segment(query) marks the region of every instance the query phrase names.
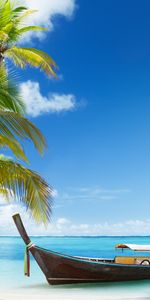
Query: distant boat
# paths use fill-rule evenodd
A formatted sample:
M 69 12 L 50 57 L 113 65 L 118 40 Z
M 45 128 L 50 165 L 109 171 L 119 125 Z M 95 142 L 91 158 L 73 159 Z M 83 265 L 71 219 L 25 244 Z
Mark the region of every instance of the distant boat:
M 13 218 L 19 232 L 26 245 L 25 268 L 25 275 L 30 276 L 30 269 L 29 252 L 31 252 L 36 261 L 43 272 L 49 284 L 53 285 L 64 284 L 86 283 L 107 282 L 127 281 L 136 280 L 150 279 L 150 256 L 117 256 L 112 259 L 93 258 L 85 257 L 72 256 L 66 255 L 39 247 L 33 244 L 27 234 L 19 214 L 14 214 Z M 150 251 L 150 245 L 121 244 L 115 246 L 122 249 L 127 248 L 136 251 Z

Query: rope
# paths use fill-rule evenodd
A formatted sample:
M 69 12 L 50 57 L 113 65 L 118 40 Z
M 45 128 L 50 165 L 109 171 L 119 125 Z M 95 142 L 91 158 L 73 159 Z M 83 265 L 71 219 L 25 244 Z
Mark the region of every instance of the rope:
M 31 242 L 27 245 L 26 244 L 24 259 L 24 272 L 25 276 L 28 276 L 29 278 L 30 274 L 30 258 L 29 251 L 32 247 L 36 246 Z

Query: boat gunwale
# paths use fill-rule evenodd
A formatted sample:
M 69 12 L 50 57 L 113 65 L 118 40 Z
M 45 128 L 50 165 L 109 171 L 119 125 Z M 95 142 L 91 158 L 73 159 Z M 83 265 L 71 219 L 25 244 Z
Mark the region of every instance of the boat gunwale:
M 116 267 L 128 267 L 133 268 L 131 267 L 138 268 L 147 268 L 149 267 L 150 269 L 150 265 L 144 265 L 128 264 L 123 264 L 115 263 L 99 261 L 91 261 L 87 259 L 87 260 L 85 259 L 74 256 L 73 256 L 66 254 L 61 253 L 56 251 L 46 249 L 39 246 L 33 245 L 35 246 L 31 249 L 35 248 L 44 252 L 50 253 L 63 258 L 67 258 L 67 259 L 76 261 L 81 262 L 87 264 L 91 264 L 104 265 Z M 98 259 L 96 258 L 88 258 L 91 259 Z M 114 258 L 114 262 L 116 257 L 116 255 Z M 138 258 L 137 256 L 136 258 Z M 105 258 L 104 259 L 105 261 Z

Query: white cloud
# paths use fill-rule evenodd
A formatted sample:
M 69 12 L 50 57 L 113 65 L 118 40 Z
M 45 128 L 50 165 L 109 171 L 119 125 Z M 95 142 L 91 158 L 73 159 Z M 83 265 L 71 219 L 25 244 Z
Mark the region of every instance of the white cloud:
M 32 220 L 29 217 L 25 209 L 20 206 L 21 205 L 13 204 L 6 205 L 1 196 L 0 201 L 0 235 L 16 235 L 17 231 L 14 225 L 11 217 L 14 212 L 19 211 L 23 217 L 25 224 L 30 235 L 93 235 L 91 236 L 98 235 L 145 235 L 149 234 L 150 230 L 150 219 L 144 220 L 136 219 L 117 222 L 106 221 L 102 223 L 96 222 L 92 224 L 88 224 L 88 222 L 84 223 L 73 222 L 72 220 L 60 215 L 56 220 L 49 224 L 47 228 L 41 225 L 39 226 Z M 117 196 L 125 194 L 130 192 L 130 190 L 125 188 L 120 189 L 108 189 L 97 187 L 91 187 L 69 188 L 67 189 L 74 195 L 65 193 L 61 195 L 56 189 L 54 192 L 54 196 L 60 198 L 60 202 L 55 206 L 59 206 L 62 203 L 67 200 L 75 201 L 78 199 L 79 201 L 98 200 L 112 200 L 116 199 L 118 200 Z
M 58 224 L 61 225 L 66 225 L 70 224 L 70 221 L 68 219 L 64 218 L 59 218 L 57 221 Z
M 73 16 L 76 6 L 76 1 L 74 0 L 44 0 L 40 1 L 34 0 L 27 1 L 29 0 L 24 0 L 24 2 L 27 6 L 30 9 L 34 9 L 39 10 L 34 14 L 32 14 L 28 21 L 30 24 L 35 25 L 41 25 L 48 28 L 50 32 L 54 29 L 55 21 L 55 17 L 58 16 L 63 16 L 68 19 L 69 19 Z M 41 38 L 44 34 L 39 32 L 34 32 L 34 34 L 28 34 L 25 35 L 26 41 L 31 39 L 33 35 L 34 37 Z
M 96 200 L 115 200 L 119 199 L 123 196 L 131 192 L 130 191 L 130 190 L 126 188 L 118 189 L 107 189 L 99 187 L 81 187 L 79 188 L 68 188 L 68 190 L 62 194 L 61 198 L 63 199 L 61 200 L 69 200 L 71 201 L 84 200 L 88 201 L 87 200 L 91 201 Z
M 33 117 L 36 117 L 45 113 L 58 113 L 66 111 L 70 111 L 74 109 L 76 106 L 76 100 L 74 95 L 72 94 L 64 94 L 52 93 L 47 96 L 47 97 L 43 96 L 40 91 L 40 86 L 38 82 L 34 82 L 29 80 L 28 81 L 21 84 L 20 87 L 23 98 L 26 105 L 27 110 L 27 114 Z
M 21 214 L 24 223 L 27 230 L 30 235 L 78 235 L 83 235 L 81 236 L 88 235 L 94 236 L 101 235 L 117 235 L 121 236 L 130 235 L 149 235 L 150 229 L 150 219 L 144 220 L 136 219 L 113 223 L 108 221 L 101 223 L 95 223 L 91 224 L 85 223 L 77 223 L 73 222 L 67 218 L 63 217 L 58 218 L 56 221 L 49 224 L 47 228 L 41 225 L 37 225 L 29 216 L 24 208 L 19 205 L 15 204 L 8 205 L 0 205 L 0 235 L 19 235 L 12 220 L 12 214 L 18 212 Z

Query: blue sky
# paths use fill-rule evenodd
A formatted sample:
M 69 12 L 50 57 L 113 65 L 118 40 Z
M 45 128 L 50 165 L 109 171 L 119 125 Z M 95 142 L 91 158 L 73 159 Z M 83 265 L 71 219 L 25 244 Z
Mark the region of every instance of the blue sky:
M 59 67 L 59 80 L 48 80 L 44 74 L 32 69 L 18 72 L 25 99 L 29 107 L 29 117 L 43 132 L 47 140 L 48 148 L 43 158 L 39 157 L 32 145 L 26 144 L 27 152 L 31 162 L 30 168 L 37 171 L 58 191 L 54 203 L 52 221 L 54 225 L 50 225 L 49 233 L 62 234 L 150 234 L 150 228 L 150 79 L 150 1 L 121 1 L 117 0 L 95 1 L 74 0 L 51 1 L 55 7 L 53 11 L 51 6 L 49 11 L 42 9 L 42 16 L 32 22 L 47 23 L 50 29 L 44 38 L 30 36 L 26 38 L 26 45 L 32 45 L 49 53 L 55 60 Z M 0 233 L 5 234 L 7 223 L 3 230 L 0 229 Z M 1 209 L 0 214 L 4 216 L 5 211 Z M 37 229 L 42 233 L 43 229 Z M 31 4 L 37 3 L 33 0 Z M 52 101 L 51 105 L 46 103 Z

